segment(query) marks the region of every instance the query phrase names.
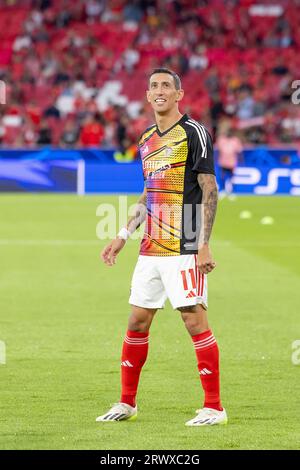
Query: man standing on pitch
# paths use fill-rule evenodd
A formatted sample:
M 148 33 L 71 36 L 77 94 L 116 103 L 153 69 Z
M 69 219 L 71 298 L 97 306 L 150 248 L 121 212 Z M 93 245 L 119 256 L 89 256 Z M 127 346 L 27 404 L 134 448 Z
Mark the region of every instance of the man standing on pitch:
M 180 113 L 178 103 L 184 96 L 179 76 L 170 70 L 161 68 L 153 71 L 150 76 L 147 98 L 153 109 L 156 123 L 143 133 L 139 143 L 145 183 L 145 189 L 137 204 L 135 214 L 117 236 L 103 251 L 101 256 L 106 265 L 112 266 L 132 233 L 146 220 L 145 231 L 137 264 L 133 275 L 129 302 L 132 308 L 123 345 L 121 364 L 122 382 L 121 399 L 107 412 L 95 420 L 105 422 L 110 421 L 133 420 L 137 417 L 136 397 L 140 374 L 147 357 L 150 327 L 157 309 L 163 308 L 165 301 L 168 297 L 173 307 L 179 311 L 194 344 L 200 377 L 205 397 L 203 407 L 194 418 L 186 422 L 187 426 L 227 424 L 227 414 L 220 401 L 219 365 L 219 352 L 216 340 L 209 326 L 207 316 L 207 276 L 216 266 L 209 248 L 209 242 L 216 211 L 218 198 L 214 167 L 212 140 L 206 128 L 187 116 Z

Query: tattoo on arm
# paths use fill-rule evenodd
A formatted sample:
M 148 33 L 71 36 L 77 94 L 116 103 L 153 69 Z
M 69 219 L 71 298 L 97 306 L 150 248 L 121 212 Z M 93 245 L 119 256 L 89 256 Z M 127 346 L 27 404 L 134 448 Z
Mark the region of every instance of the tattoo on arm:
M 198 174 L 198 182 L 203 194 L 202 199 L 202 209 L 201 220 L 202 222 L 199 240 L 199 244 L 208 243 L 212 230 L 213 225 L 215 218 L 217 207 L 218 197 L 218 193 L 215 176 L 210 174 Z
M 127 223 L 127 229 L 131 234 L 136 230 L 138 229 L 141 224 L 145 221 L 146 215 L 146 205 L 147 193 L 145 188 L 144 191 L 141 196 L 137 202 L 134 215 L 130 217 Z

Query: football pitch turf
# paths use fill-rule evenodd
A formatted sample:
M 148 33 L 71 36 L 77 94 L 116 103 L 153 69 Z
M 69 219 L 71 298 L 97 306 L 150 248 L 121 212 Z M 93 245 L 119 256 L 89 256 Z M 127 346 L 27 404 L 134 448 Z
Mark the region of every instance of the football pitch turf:
M 202 394 L 193 347 L 179 314 L 167 304 L 165 309 L 158 312 L 152 327 L 148 360 L 143 370 L 138 396 L 139 416 L 135 423 L 96 423 L 95 418 L 120 398 L 119 374 L 121 349 L 129 312 L 128 300 L 130 280 L 137 257 L 139 242 L 130 240 L 112 269 L 107 267 L 99 260 L 99 253 L 105 242 L 96 239 L 96 208 L 101 203 L 117 203 L 117 196 L 31 195 L 10 194 L 0 196 L 0 340 L 6 345 L 6 364 L 0 364 L 0 449 L 295 449 L 300 447 L 300 366 L 292 363 L 292 343 L 300 338 L 300 237 L 300 199 L 295 197 L 238 197 L 236 201 L 220 200 L 211 246 L 218 267 L 209 276 L 209 319 L 221 351 L 221 372 L 222 400 L 229 417 L 229 425 L 204 428 L 187 428 L 184 424 L 202 404 Z M 260 221 L 263 216 L 273 217 L 275 223 L 263 226 Z M 242 220 L 239 216 L 242 211 L 250 211 L 253 218 Z M 130 196 L 131 204 L 137 196 Z

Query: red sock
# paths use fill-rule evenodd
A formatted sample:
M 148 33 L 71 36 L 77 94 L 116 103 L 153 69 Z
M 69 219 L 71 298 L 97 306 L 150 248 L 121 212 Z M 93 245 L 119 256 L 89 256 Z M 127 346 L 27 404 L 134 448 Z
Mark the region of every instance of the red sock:
M 222 410 L 220 398 L 219 362 L 219 349 L 215 338 L 210 329 L 200 334 L 192 336 L 193 341 L 198 362 L 198 368 L 205 396 L 204 407 L 217 409 L 218 410 Z
M 122 392 L 120 402 L 126 403 L 132 406 L 136 406 L 136 397 L 140 374 L 147 357 L 148 352 L 149 332 L 144 333 L 128 330 L 123 343 L 121 370 Z

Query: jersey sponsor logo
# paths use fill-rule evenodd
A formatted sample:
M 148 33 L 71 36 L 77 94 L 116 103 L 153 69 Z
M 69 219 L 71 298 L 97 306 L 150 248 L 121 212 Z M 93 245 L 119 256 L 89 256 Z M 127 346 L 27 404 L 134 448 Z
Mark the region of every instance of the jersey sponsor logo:
M 144 170 L 156 170 L 162 167 L 163 166 L 170 165 L 168 161 L 160 159 L 159 161 L 147 161 L 143 162 L 143 166 Z
M 171 168 L 171 165 L 169 164 L 167 164 L 159 168 L 154 171 L 150 171 L 148 174 L 148 178 L 153 178 Z M 164 178 L 164 174 L 162 175 L 160 175 L 160 177 Z

